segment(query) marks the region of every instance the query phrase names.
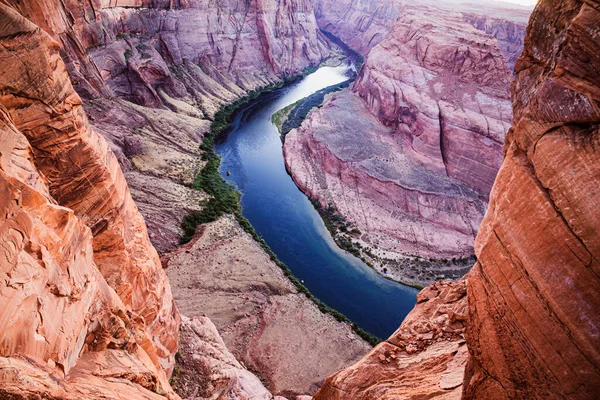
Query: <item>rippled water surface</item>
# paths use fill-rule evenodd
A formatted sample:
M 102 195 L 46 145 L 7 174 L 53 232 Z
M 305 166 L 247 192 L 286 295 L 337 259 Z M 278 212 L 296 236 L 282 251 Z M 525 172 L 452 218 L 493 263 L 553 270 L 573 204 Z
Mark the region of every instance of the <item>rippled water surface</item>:
M 324 67 L 300 81 L 281 89 L 261 96 L 241 109 L 236 115 L 227 135 L 217 143 L 216 151 L 222 158 L 221 175 L 242 193 L 243 214 L 265 240 L 280 260 L 287 264 L 297 278 L 317 297 L 329 306 L 341 312 L 367 331 L 381 338 L 386 338 L 397 329 L 402 320 L 415 304 L 417 290 L 387 280 L 379 275 L 360 260 L 337 247 L 316 210 L 305 195 L 298 189 L 285 169 L 279 132 L 270 120 L 273 113 L 321 89 L 347 80 L 347 67 Z M 228 170 L 232 175 L 226 176 Z

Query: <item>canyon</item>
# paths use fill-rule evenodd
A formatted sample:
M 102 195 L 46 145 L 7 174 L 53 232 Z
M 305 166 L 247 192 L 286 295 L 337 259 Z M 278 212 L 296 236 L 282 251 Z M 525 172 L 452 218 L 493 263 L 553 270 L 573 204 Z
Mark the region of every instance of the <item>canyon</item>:
M 0 277 L 0 398 L 257 399 L 314 399 L 473 398 L 558 398 L 591 399 L 600 396 L 599 269 L 598 137 L 600 122 L 600 3 L 596 0 L 540 0 L 526 27 L 530 11 L 486 3 L 475 13 L 472 6 L 393 1 L 267 0 L 234 1 L 167 0 L 0 1 L 0 182 Z M 299 188 L 346 219 L 350 238 L 379 272 L 398 280 L 426 286 L 417 296 L 417 305 L 391 337 L 372 348 L 347 324 L 320 310 L 237 215 L 224 215 L 198 227 L 191 241 L 181 245 L 183 216 L 204 211 L 211 196 L 194 187 L 197 173 L 207 164 L 207 149 L 200 146 L 222 108 L 307 71 L 342 52 L 320 29 L 338 37 L 366 59 L 352 87 L 330 94 L 284 142 L 286 165 Z

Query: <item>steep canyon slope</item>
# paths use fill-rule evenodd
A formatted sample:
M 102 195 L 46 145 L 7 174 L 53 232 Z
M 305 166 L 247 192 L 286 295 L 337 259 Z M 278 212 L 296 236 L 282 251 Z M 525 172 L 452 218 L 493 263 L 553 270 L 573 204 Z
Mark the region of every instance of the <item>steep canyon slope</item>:
M 470 317 L 466 335 L 470 356 L 464 395 L 468 399 L 480 398 L 501 399 L 513 398 L 576 399 L 592 399 L 600 396 L 600 203 L 598 199 L 600 170 L 600 1 L 541 1 L 532 16 L 523 54 L 516 64 L 516 76 L 512 90 L 514 120 L 504 146 L 505 157 L 490 197 L 490 206 L 476 241 L 478 260 L 468 284 L 469 310 Z
M 330 377 L 317 395 L 316 399 L 344 398 L 346 394 L 362 399 L 420 398 L 483 399 L 592 399 L 600 397 L 600 334 L 600 298 L 598 252 L 600 225 L 598 195 L 598 182 L 600 178 L 598 144 L 600 130 L 600 39 L 600 4 L 596 1 L 542 0 L 532 15 L 523 54 L 516 63 L 516 78 L 512 86 L 513 124 L 504 143 L 504 159 L 490 195 L 490 205 L 476 240 L 477 264 L 466 277 L 467 297 L 449 296 L 451 290 L 441 291 L 439 282 L 419 293 L 418 304 L 395 334 L 358 363 Z M 438 348 L 432 339 L 441 335 L 434 321 L 445 321 L 444 315 L 454 315 L 460 321 L 469 355 L 466 363 L 459 350 L 452 351 L 453 360 L 437 351 L 432 358 L 425 356 Z M 411 336 L 421 340 L 411 350 L 397 339 Z M 434 305 L 426 323 L 413 325 L 427 311 L 429 302 Z M 436 309 L 440 301 L 456 305 Z M 460 301 L 466 308 L 454 314 Z M 443 348 L 451 350 L 452 339 Z
M 371 49 L 352 89 L 331 96 L 322 108 L 314 111 L 299 129 L 287 135 L 285 145 L 286 165 L 300 188 L 323 205 L 335 208 L 361 234 L 347 235 L 364 248 L 363 252 L 376 266 L 379 271 L 406 282 L 428 284 L 438 279 L 461 277 L 470 266 L 468 262 L 428 261 L 469 257 L 473 254 L 473 243 L 486 208 L 488 195 L 501 161 L 502 142 L 510 123 L 511 111 L 508 89 L 512 75 L 495 38 L 465 22 L 461 13 L 440 7 L 403 5 L 401 14 L 390 33 Z
M 90 128 L 79 97 L 73 89 L 59 54 L 59 46 L 43 31 L 7 6 L 0 4 L 2 43 L 0 52 L 1 90 L 1 200 L 3 217 L 0 224 L 2 256 L 2 282 L 0 396 L 14 398 L 29 398 L 37 395 L 53 398 L 95 398 L 112 394 L 136 398 L 175 397 L 167 378 L 173 367 L 180 321 L 174 305 L 170 287 L 156 251 L 150 243 L 144 222 L 131 197 L 117 161 L 104 140 Z

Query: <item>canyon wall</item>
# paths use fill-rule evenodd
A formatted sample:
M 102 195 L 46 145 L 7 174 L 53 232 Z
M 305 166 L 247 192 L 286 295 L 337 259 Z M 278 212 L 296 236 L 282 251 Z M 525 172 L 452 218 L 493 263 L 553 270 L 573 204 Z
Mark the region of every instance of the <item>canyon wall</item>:
M 138 398 L 175 397 L 167 378 L 173 367 L 180 321 L 168 282 L 157 253 L 150 243 L 144 222 L 131 197 L 117 161 L 104 140 L 90 128 L 79 97 L 73 89 L 59 54 L 59 45 L 46 33 L 4 4 L 0 4 L 0 30 L 1 110 L 0 141 L 2 218 L 0 225 L 2 256 L 2 282 L 0 395 L 12 398 L 30 398 L 37 395 L 54 398 L 96 398 L 112 394 Z
M 417 8 L 431 13 L 442 8 L 447 11 L 438 15 L 443 19 L 447 13 L 459 15 L 462 20 L 493 36 L 498 40 L 500 47 L 512 70 L 515 60 L 520 54 L 523 47 L 523 39 L 531 9 L 511 4 L 482 0 L 475 3 L 447 0 L 434 1 L 426 0 L 385 0 L 381 1 L 365 0 L 344 1 L 326 0 L 315 0 L 314 5 L 317 22 L 320 28 L 331 33 L 342 40 L 365 57 L 369 54 L 370 50 L 379 44 L 394 29 L 395 21 L 408 11 Z
M 442 8 L 406 5 L 390 33 L 370 51 L 351 91 L 331 95 L 322 108 L 312 112 L 301 128 L 287 135 L 285 143 L 286 165 L 300 188 L 323 205 L 334 207 L 360 234 L 346 235 L 367 250 L 362 254 L 370 259 L 379 271 L 406 282 L 428 284 L 438 279 L 460 278 L 470 266 L 462 260 L 473 255 L 473 242 L 486 209 L 489 192 L 502 159 L 502 143 L 511 119 L 509 85 L 512 76 L 496 39 L 465 22 L 461 13 Z M 452 262 L 442 261 L 455 258 L 464 259 Z M 415 260 L 406 256 L 425 258 Z
M 532 15 L 523 54 L 516 64 L 512 95 L 514 110 L 513 125 L 504 144 L 505 157 L 490 197 L 490 206 L 476 241 L 478 261 L 468 282 L 469 320 L 466 337 L 471 354 L 463 398 L 506 399 L 510 398 L 591 399 L 600 396 L 600 262 L 600 204 L 598 200 L 600 169 L 598 146 L 600 138 L 600 3 L 596 1 L 552 1 L 542 0 Z
M 477 29 L 485 32 L 497 39 L 501 50 L 507 60 L 510 70 L 513 71 L 517 58 L 521 55 L 523 48 L 523 42 L 525 37 L 527 24 L 530 12 L 525 10 L 520 11 L 512 8 L 508 14 L 506 11 L 502 13 L 503 9 L 496 9 L 497 12 L 493 12 L 488 15 L 479 14 L 474 12 L 463 12 L 463 19 L 472 25 Z M 498 16 L 498 14 L 505 14 L 504 18 Z

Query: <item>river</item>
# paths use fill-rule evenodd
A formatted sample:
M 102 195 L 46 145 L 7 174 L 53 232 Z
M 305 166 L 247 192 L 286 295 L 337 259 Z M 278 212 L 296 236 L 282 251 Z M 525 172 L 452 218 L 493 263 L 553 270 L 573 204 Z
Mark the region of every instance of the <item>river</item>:
M 320 216 L 306 196 L 299 190 L 285 168 L 278 128 L 271 121 L 272 115 L 277 111 L 321 89 L 347 80 L 348 67 L 323 67 L 299 81 L 272 92 L 263 94 L 237 111 L 232 122 L 216 145 L 216 152 L 222 159 L 220 170 L 222 177 L 241 192 L 242 214 L 250 221 L 257 233 L 261 235 L 277 256 L 310 291 L 324 303 L 342 313 L 368 332 L 384 339 L 392 334 L 415 304 L 417 290 L 385 279 L 359 259 L 338 248 L 324 224 Z

